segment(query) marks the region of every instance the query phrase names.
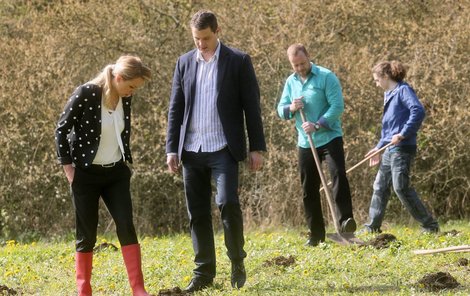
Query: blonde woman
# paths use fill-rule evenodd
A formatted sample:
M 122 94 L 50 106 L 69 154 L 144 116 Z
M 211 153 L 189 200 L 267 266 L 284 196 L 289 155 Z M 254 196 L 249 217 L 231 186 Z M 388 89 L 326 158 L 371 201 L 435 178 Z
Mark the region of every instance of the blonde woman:
M 121 56 L 115 64 L 107 65 L 97 77 L 76 89 L 67 102 L 58 122 L 55 132 L 56 149 L 59 162 L 63 167 L 67 179 L 71 186 L 75 211 L 76 229 L 76 280 L 78 295 L 92 295 L 91 280 L 93 249 L 96 242 L 99 199 L 102 198 L 114 221 L 133 295 L 148 295 L 145 289 L 141 265 L 141 255 L 137 237 L 133 222 L 130 183 L 131 171 L 126 163 L 133 163 L 129 146 L 131 127 L 131 101 L 134 91 L 141 87 L 151 76 L 151 70 L 136 56 Z

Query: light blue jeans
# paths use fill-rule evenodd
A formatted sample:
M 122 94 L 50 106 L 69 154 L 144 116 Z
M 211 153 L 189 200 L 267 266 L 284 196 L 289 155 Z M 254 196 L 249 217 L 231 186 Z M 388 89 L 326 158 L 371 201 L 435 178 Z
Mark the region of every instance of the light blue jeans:
M 440 229 L 437 222 L 427 210 L 421 201 L 417 193 L 410 183 L 410 168 L 416 153 L 416 146 L 395 147 L 387 148 L 382 157 L 379 170 L 373 186 L 373 194 L 369 210 L 369 221 L 365 226 L 371 232 L 380 232 L 380 228 L 385 214 L 385 210 L 391 194 L 391 184 L 398 198 L 415 220 L 419 222 L 424 231 L 431 232 L 436 232 Z

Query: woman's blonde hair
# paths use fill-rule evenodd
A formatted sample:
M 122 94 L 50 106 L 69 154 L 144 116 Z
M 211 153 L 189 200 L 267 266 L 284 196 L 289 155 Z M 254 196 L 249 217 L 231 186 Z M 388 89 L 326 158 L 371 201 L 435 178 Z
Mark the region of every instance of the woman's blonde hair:
M 115 64 L 110 64 L 104 67 L 104 68 L 95 78 L 90 81 L 90 83 L 95 84 L 103 88 L 104 102 L 105 106 L 110 107 L 111 101 L 112 100 L 110 95 L 113 88 L 112 81 L 113 77 L 119 75 L 125 80 L 131 80 L 137 78 L 141 78 L 148 81 L 151 77 L 151 69 L 145 66 L 139 57 L 128 55 L 123 56 L 119 57 Z

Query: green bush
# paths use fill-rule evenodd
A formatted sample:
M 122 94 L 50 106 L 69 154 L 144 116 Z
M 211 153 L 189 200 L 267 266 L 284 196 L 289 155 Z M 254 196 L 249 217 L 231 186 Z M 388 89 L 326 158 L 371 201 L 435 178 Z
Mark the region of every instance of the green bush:
M 358 1 L 354 0 L 334 1 L 250 1 L 132 0 L 121 2 L 97 1 L 4 0 L 0 4 L 0 49 L 2 56 L 0 71 L 0 150 L 0 235 L 8 237 L 70 233 L 73 228 L 73 213 L 68 186 L 61 167 L 56 164 L 53 133 L 56 122 L 66 100 L 76 86 L 89 80 L 103 67 L 124 53 L 137 54 L 153 68 L 154 78 L 137 94 L 133 104 L 133 131 L 132 142 L 136 173 L 132 181 L 135 217 L 139 233 L 152 234 L 186 230 L 187 222 L 181 176 L 174 176 L 167 173 L 165 150 L 166 119 L 172 74 L 177 57 L 193 47 L 188 22 L 192 13 L 201 8 L 210 8 L 217 13 L 222 31 L 220 38 L 227 44 L 244 50 L 252 56 L 261 89 L 263 114 L 268 150 L 263 171 L 253 174 L 242 167 L 240 192 L 247 226 L 291 224 L 304 225 L 297 168 L 296 139 L 293 122 L 282 122 L 274 112 L 285 80 L 291 70 L 285 55 L 287 45 L 300 41 L 309 48 L 313 61 L 336 72 L 342 83 L 346 106 L 343 122 L 347 167 L 357 163 L 379 139 L 382 105 L 382 91 L 374 86 L 370 72 L 371 65 L 382 59 L 399 59 L 410 67 L 408 80 L 414 87 L 427 110 L 427 116 L 419 137 L 419 152 L 415 164 L 413 181 L 423 200 L 438 218 L 443 220 L 469 217 L 470 167 L 469 153 L 470 137 L 466 124 L 469 120 L 468 103 L 470 64 L 468 59 L 470 12 L 470 1 Z M 350 175 L 356 217 L 361 222 L 366 219 L 372 184 L 376 170 L 363 165 Z M 391 220 L 410 219 L 399 203 L 392 200 L 386 217 Z M 109 216 L 102 206 L 100 231 L 107 231 L 112 225 Z M 329 212 L 324 201 L 325 216 Z

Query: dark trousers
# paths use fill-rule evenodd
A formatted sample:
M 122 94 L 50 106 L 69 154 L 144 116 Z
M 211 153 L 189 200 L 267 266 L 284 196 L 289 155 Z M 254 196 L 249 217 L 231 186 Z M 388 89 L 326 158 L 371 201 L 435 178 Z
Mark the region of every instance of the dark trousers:
M 130 193 L 130 181 L 131 173 L 129 167 L 123 162 L 121 162 L 110 168 L 105 168 L 93 165 L 89 168 L 82 168 L 76 167 L 74 179 L 71 186 L 74 205 L 75 209 L 76 229 L 76 251 L 81 252 L 91 252 L 96 242 L 98 220 L 99 198 L 102 198 L 115 223 L 118 238 L 122 246 L 138 243 L 133 221 L 131 196 Z
M 321 180 L 318 172 L 312 152 L 310 148 L 299 148 L 299 165 L 301 178 L 301 182 L 303 189 L 303 200 L 307 224 L 310 230 L 312 239 L 320 241 L 324 241 L 325 237 L 325 226 L 322 211 L 320 195 L 319 189 L 321 184 Z M 345 163 L 342 136 L 334 139 L 327 144 L 316 149 L 322 162 L 326 159 L 332 181 L 332 196 L 336 205 L 339 217 L 338 218 L 340 224 L 347 219 L 353 217 L 352 208 L 351 195 L 348 180 L 346 176 Z
M 216 273 L 216 259 L 211 210 L 211 198 L 212 192 L 211 179 L 213 179 L 217 192 L 214 200 L 220 211 L 228 257 L 233 261 L 239 261 L 246 257 L 246 253 L 243 249 L 244 243 L 242 213 L 240 207 L 238 193 L 238 162 L 232 157 L 227 148 L 219 151 L 210 153 L 199 152 L 197 153 L 184 151 L 182 156 L 184 183 L 188 213 L 190 221 L 190 229 L 195 257 L 194 261 L 196 265 L 194 272 L 195 276 L 210 279 L 214 278 Z

